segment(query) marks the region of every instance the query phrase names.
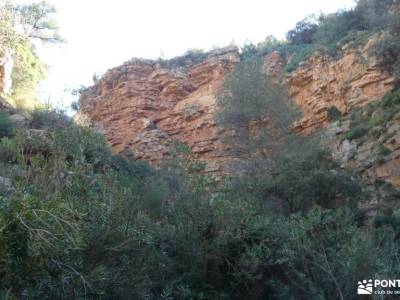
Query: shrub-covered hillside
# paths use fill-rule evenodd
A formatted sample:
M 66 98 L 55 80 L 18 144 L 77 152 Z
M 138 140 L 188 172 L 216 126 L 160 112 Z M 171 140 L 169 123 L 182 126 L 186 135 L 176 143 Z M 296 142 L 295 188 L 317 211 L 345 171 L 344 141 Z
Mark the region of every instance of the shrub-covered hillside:
M 103 135 L 89 126 L 79 125 L 59 110 L 50 108 L 36 109 L 17 119 L 11 108 L 0 112 L 0 299 L 141 299 L 145 300 L 294 299 L 357 299 L 357 282 L 366 278 L 385 279 L 399 278 L 400 237 L 400 211 L 396 200 L 373 213 L 365 209 L 365 204 L 374 199 L 374 192 L 357 172 L 343 168 L 322 145 L 319 136 L 299 136 L 293 133 L 290 126 L 298 115 L 281 85 L 265 77 L 260 68 L 260 54 L 276 49 L 287 53 L 292 66 L 318 48 L 339 50 L 342 43 L 380 31 L 384 38 L 377 51 L 381 51 L 382 67 L 390 60 L 389 72 L 398 70 L 397 42 L 399 35 L 397 2 L 385 0 L 360 0 L 354 9 L 300 22 L 288 35 L 288 42 L 282 43 L 271 40 L 258 46 L 250 45 L 242 51 L 242 61 L 221 88 L 218 101 L 221 107 L 216 120 L 219 125 L 230 129 L 236 134 L 226 141 L 237 147 L 243 154 L 233 176 L 215 178 L 202 172 L 203 166 L 185 143 L 174 143 L 170 150 L 170 156 L 156 168 L 127 154 L 113 155 Z M 383 135 L 387 124 L 399 110 L 399 93 L 396 89 L 378 103 L 353 113 L 346 140 L 359 140 Z M 204 53 L 191 51 L 182 60 L 176 59 L 169 63 L 173 67 L 192 61 L 202 61 Z M 19 16 L 40 13 L 37 6 L 18 6 Z M 330 121 L 341 122 L 340 111 L 330 110 Z M 382 157 L 389 154 L 382 147 Z
M 156 170 L 141 162 L 135 162 L 112 154 L 101 136 L 87 128 L 78 127 L 63 115 L 50 111 L 35 111 L 32 116 L 30 129 L 20 128 L 10 132 L 10 122 L 3 115 L 0 149 L 1 170 L 0 223 L 0 258 L 1 296 L 5 299 L 227 299 L 287 299 L 296 295 L 295 299 L 353 299 L 356 280 L 376 274 L 386 279 L 397 276 L 399 222 L 397 213 L 389 214 L 374 225 L 369 225 L 356 203 L 369 197 L 362 193 L 362 184 L 355 175 L 341 170 L 326 152 L 317 149 L 303 154 L 279 157 L 268 173 L 217 182 L 213 179 L 197 173 L 198 166 L 185 146 L 177 144 L 172 157 Z

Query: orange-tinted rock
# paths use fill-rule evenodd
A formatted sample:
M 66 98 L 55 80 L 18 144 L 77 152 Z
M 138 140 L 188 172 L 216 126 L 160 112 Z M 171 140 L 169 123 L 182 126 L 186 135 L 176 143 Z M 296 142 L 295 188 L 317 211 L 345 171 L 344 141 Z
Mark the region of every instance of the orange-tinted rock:
M 377 135 L 366 134 L 356 139 L 350 141 L 345 138 L 350 129 L 350 116 L 347 116 L 341 120 L 336 122 L 330 123 L 325 133 L 334 157 L 341 161 L 343 167 L 351 169 L 370 178 L 377 179 L 390 183 L 395 188 L 400 188 L 400 111 L 389 121 L 383 125 L 385 130 L 383 130 Z
M 207 171 L 220 171 L 230 156 L 225 152 L 221 137 L 221 129 L 216 126 L 214 116 L 216 105 L 216 92 L 223 80 L 234 68 L 239 60 L 238 49 L 230 47 L 212 52 L 203 62 L 171 68 L 163 68 L 158 62 L 146 60 L 132 60 L 119 67 L 110 70 L 92 87 L 83 92 L 80 99 L 80 113 L 85 115 L 99 127 L 105 134 L 114 152 L 120 153 L 128 150 L 132 150 L 137 159 L 145 159 L 151 163 L 156 164 L 167 155 L 172 142 L 179 141 L 187 143 L 200 159 L 207 163 Z
M 273 52 L 266 54 L 263 59 L 262 69 L 265 74 L 270 78 L 271 78 L 279 83 L 282 79 L 283 70 L 285 66 L 285 60 L 283 56 L 277 51 L 273 51 Z
M 376 60 L 368 55 L 368 51 L 373 41 L 372 39 L 364 48 L 359 50 L 351 49 L 346 50 L 342 58 L 338 59 L 317 53 L 301 65 L 286 77 L 289 95 L 300 107 L 303 113 L 303 118 L 295 124 L 295 130 L 303 132 L 311 132 L 319 127 L 328 125 L 327 111 L 330 107 L 335 106 L 344 114 L 347 114 L 352 108 L 361 107 L 371 102 L 380 100 L 385 94 L 393 88 L 395 81 L 394 77 L 381 71 L 376 64 Z
M 114 151 L 118 153 L 131 149 L 137 159 L 144 159 L 155 165 L 168 155 L 171 144 L 175 141 L 186 142 L 202 161 L 207 162 L 207 172 L 223 172 L 231 160 L 235 158 L 234 149 L 229 149 L 223 142 L 224 131 L 216 126 L 215 120 L 216 104 L 216 92 L 223 81 L 234 69 L 239 60 L 239 54 L 236 48 L 231 47 L 214 51 L 204 61 L 197 63 L 186 63 L 180 66 L 163 67 L 156 61 L 134 59 L 119 67 L 110 70 L 93 86 L 82 93 L 80 101 L 80 114 L 89 118 L 106 136 Z M 327 124 L 327 110 L 334 105 L 345 114 L 355 107 L 361 107 L 372 101 L 376 101 L 393 88 L 395 78 L 380 71 L 376 65 L 375 60 L 368 55 L 371 42 L 361 50 L 347 49 L 342 58 L 336 59 L 317 53 L 284 78 L 285 59 L 277 52 L 268 53 L 263 59 L 262 68 L 267 77 L 279 82 L 283 79 L 290 95 L 303 112 L 303 118 L 294 125 L 296 130 L 307 133 Z

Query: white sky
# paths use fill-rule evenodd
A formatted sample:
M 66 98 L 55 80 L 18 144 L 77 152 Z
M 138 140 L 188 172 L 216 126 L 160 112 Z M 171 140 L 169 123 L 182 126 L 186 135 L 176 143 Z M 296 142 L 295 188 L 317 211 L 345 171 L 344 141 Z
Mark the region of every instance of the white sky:
M 233 41 L 240 45 L 247 41 L 260 42 L 269 34 L 283 39 L 286 32 L 307 15 L 321 11 L 326 13 L 353 6 L 354 0 L 201 0 L 86 0 L 49 0 L 57 6 L 57 17 L 63 37 L 67 40 L 67 44 L 61 47 L 52 47 L 40 50 L 41 58 L 51 66 L 47 80 L 43 83 L 41 97 L 59 105 L 66 105 L 73 99 L 62 92 L 67 88 L 74 88 L 80 85 L 91 85 L 94 72 L 101 73 L 134 57 L 157 58 L 161 55 L 168 58 L 182 54 L 190 48 L 200 48 L 207 50 L 215 46 L 225 46 Z

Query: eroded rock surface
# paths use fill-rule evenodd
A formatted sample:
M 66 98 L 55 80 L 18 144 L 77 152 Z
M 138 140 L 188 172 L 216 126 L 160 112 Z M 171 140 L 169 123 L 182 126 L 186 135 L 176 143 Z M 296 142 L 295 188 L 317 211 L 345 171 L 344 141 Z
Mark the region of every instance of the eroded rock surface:
M 334 156 L 343 163 L 343 167 L 349 168 L 363 174 L 368 178 L 377 179 L 389 183 L 395 188 L 400 189 L 400 113 L 397 113 L 388 123 L 384 125 L 385 129 L 378 137 L 367 135 L 361 138 L 349 141 L 345 138 L 345 134 L 349 131 L 350 125 L 350 121 L 348 118 L 344 120 L 335 122 L 330 124 L 327 129 L 326 134 L 330 141 Z
M 375 59 L 368 54 L 368 53 L 374 42 L 372 38 L 368 44 L 364 47 L 360 49 L 347 49 L 341 58 L 337 59 L 318 53 L 303 63 L 294 71 L 287 76 L 287 80 L 288 92 L 290 96 L 300 107 L 303 113 L 303 118 L 295 124 L 296 131 L 311 132 L 317 128 L 327 126 L 328 123 L 327 112 L 329 108 L 334 106 L 342 112 L 342 114 L 346 114 L 353 109 L 362 107 L 371 102 L 379 101 L 383 96 L 393 88 L 395 81 L 394 77 L 379 70 Z
M 82 93 L 80 101 L 80 118 L 90 120 L 105 134 L 114 152 L 119 153 L 130 150 L 137 159 L 144 159 L 155 165 L 168 154 L 171 144 L 175 141 L 186 142 L 197 156 L 207 164 L 207 172 L 221 172 L 235 158 L 234 151 L 224 144 L 223 130 L 215 124 L 216 94 L 224 79 L 232 72 L 239 61 L 239 54 L 237 48 L 224 48 L 210 53 L 204 61 L 196 63 L 187 63 L 180 66 L 164 67 L 155 61 L 134 59 L 119 67 L 110 70 L 93 86 Z M 262 68 L 269 78 L 284 83 L 290 95 L 303 112 L 303 118 L 294 124 L 297 131 L 307 133 L 328 125 L 327 112 L 330 107 L 335 106 L 345 115 L 353 109 L 381 99 L 394 86 L 394 78 L 378 69 L 375 59 L 368 55 L 368 50 L 371 46 L 372 41 L 360 49 L 347 49 L 342 57 L 337 59 L 317 53 L 285 77 L 283 71 L 286 61 L 277 51 L 264 55 Z M 391 169 L 393 165 L 388 161 L 373 172 L 375 176 L 383 177 L 398 171 Z
M 110 70 L 94 86 L 83 92 L 80 101 L 80 114 L 87 117 L 92 121 L 104 132 L 114 151 L 120 153 L 129 150 L 133 151 L 135 158 L 147 160 L 151 163 L 156 164 L 169 153 L 170 147 L 174 140 L 187 143 L 195 154 L 207 164 L 207 171 L 219 171 L 229 159 L 221 138 L 221 129 L 217 127 L 214 118 L 216 107 L 216 93 L 223 80 L 235 67 L 239 60 L 239 54 L 237 48 L 230 47 L 212 52 L 203 62 L 171 68 L 165 67 L 154 61 L 134 59 L 119 67 Z

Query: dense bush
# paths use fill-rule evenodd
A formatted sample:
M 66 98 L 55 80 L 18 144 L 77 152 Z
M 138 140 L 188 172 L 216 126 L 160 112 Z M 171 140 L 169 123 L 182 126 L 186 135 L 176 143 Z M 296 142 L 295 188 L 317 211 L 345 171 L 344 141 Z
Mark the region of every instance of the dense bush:
M 314 204 L 324 208 L 336 208 L 346 206 L 351 207 L 355 207 L 358 199 L 362 197 L 361 187 L 353 177 L 352 175 L 342 171 L 337 171 L 340 167 L 331 160 L 330 154 L 317 148 L 309 148 L 306 153 L 298 153 L 277 159 L 273 168 L 269 176 L 264 179 L 266 183 L 263 189 L 264 197 L 272 197 L 275 201 L 275 206 L 281 211 L 288 213 L 292 213 L 302 211 L 308 211 Z
M 337 47 L 340 46 L 339 41 L 352 31 L 356 31 L 364 29 L 359 19 L 359 14 L 357 14 L 355 10 L 345 10 L 334 14 L 328 15 L 324 15 L 320 16 L 319 24 L 318 29 L 315 34 L 313 38 L 315 43 L 328 49 L 329 50 L 337 50 Z
M 316 51 L 321 51 L 326 54 L 334 56 L 342 54 L 342 47 L 347 44 L 360 45 L 365 44 L 369 37 L 375 33 L 380 32 L 385 32 L 384 36 L 376 46 L 371 49 L 371 53 L 377 57 L 380 65 L 383 69 L 400 74 L 399 51 L 400 22 L 398 17 L 400 8 L 396 0 L 359 0 L 354 8 L 343 10 L 330 14 L 313 15 L 297 23 L 295 27 L 287 32 L 286 41 L 279 41 L 272 37 L 267 38 L 267 43 L 262 42 L 256 45 L 250 44 L 245 45 L 242 49 L 242 57 L 261 56 L 272 51 L 279 51 L 287 60 L 285 71 L 290 72 L 296 69 L 301 61 L 305 61 L 308 58 Z
M 371 124 L 367 123 L 362 123 L 364 124 L 360 124 L 350 129 L 350 131 L 346 133 L 345 138 L 345 139 L 350 140 L 360 138 L 366 135 L 372 127 Z
M 295 29 L 288 32 L 294 32 L 300 34 L 307 34 L 309 35 L 303 43 L 308 43 L 312 42 L 330 48 L 338 46 L 341 39 L 345 39 L 347 35 L 351 34 L 358 31 L 373 31 L 388 28 L 397 17 L 393 9 L 397 5 L 395 0 L 360 0 L 353 9 L 339 11 L 335 13 L 327 15 L 320 15 L 317 21 L 315 17 L 298 23 Z M 295 42 L 289 39 L 293 44 Z M 308 28 L 312 28 L 311 32 Z
M 381 102 L 381 104 L 384 108 L 388 108 L 393 107 L 400 105 L 400 89 L 396 89 L 396 90 L 390 92 L 386 95 L 384 97 Z
M 198 49 L 191 49 L 187 51 L 184 55 L 175 57 L 167 60 L 160 58 L 158 62 L 159 62 L 161 66 L 169 68 L 173 68 L 184 67 L 191 64 L 195 64 L 203 62 L 209 55 L 209 53 L 202 51 L 204 50 Z
M 72 124 L 72 120 L 65 115 L 60 111 L 56 110 L 49 106 L 47 107 L 40 107 L 36 108 L 30 112 L 31 119 L 30 124 L 32 128 L 36 129 L 53 128 L 57 127 L 58 128 L 63 128 L 68 127 Z
M 357 139 L 369 136 L 373 136 L 375 138 L 382 138 L 381 141 L 386 141 L 390 136 L 390 134 L 384 134 L 388 125 L 387 125 L 400 111 L 400 104 L 399 89 L 395 89 L 387 93 L 382 100 L 376 103 L 371 103 L 363 108 L 353 112 L 350 117 L 350 130 L 344 135 L 343 139 L 349 139 L 347 140 Z
M 294 29 L 290 30 L 286 35 L 287 40 L 292 44 L 309 44 L 313 42 L 313 38 L 318 28 L 317 21 L 314 16 L 303 20 L 297 23 Z
M 395 74 L 398 81 L 400 77 L 400 37 L 394 37 L 391 35 L 386 35 L 376 44 L 372 50 L 374 55 L 378 57 L 378 61 L 380 66 L 383 70 L 388 71 Z
M 242 61 L 231 76 L 227 79 L 218 94 L 217 100 L 219 109 L 217 116 L 218 123 L 222 126 L 234 130 L 235 134 L 231 136 L 232 140 L 230 142 L 234 143 L 236 149 L 240 149 L 248 157 L 253 155 L 261 149 L 265 153 L 269 153 L 287 137 L 290 135 L 289 128 L 296 116 L 296 112 L 293 106 L 289 104 L 287 96 L 284 88 L 274 81 L 266 77 L 261 70 L 261 60 L 257 57 L 251 57 Z
M 8 137 L 12 136 L 13 130 L 15 126 L 13 122 L 11 121 L 6 113 L 0 112 L 0 139 L 4 137 Z
M 341 111 L 335 106 L 333 106 L 328 109 L 327 114 L 328 121 L 332 122 L 338 120 L 342 115 Z
M 317 27 L 301 23 L 291 35 L 291 45 L 268 39 L 256 46 L 250 45 L 242 49 L 242 62 L 221 89 L 218 99 L 219 108 L 218 123 L 236 132 L 233 140 L 243 151 L 243 159 L 251 169 L 233 178 L 224 177 L 218 181 L 200 172 L 205 166 L 196 160 L 186 144 L 174 144 L 170 152 L 172 156 L 155 169 L 144 163 L 112 154 L 103 136 L 87 128 L 77 126 L 67 117 L 52 109 L 36 110 L 32 113 L 31 129 L 19 129 L 10 134 L 9 121 L 0 117 L 0 158 L 1 176 L 12 178 L 12 191 L 0 195 L 0 299 L 182 299 L 204 300 L 225 299 L 356 299 L 356 288 L 358 280 L 375 277 L 398 278 L 400 222 L 399 210 L 380 210 L 372 224 L 368 224 L 357 202 L 370 199 L 363 183 L 357 176 L 342 169 L 318 144 L 291 134 L 289 127 L 296 115 L 286 104 L 285 90 L 261 73 L 260 55 L 278 49 L 291 57 L 289 64 L 292 69 L 316 48 L 316 44 L 337 48 L 339 34 L 385 26 L 386 6 L 370 6 L 392 1 L 364 0 L 353 10 L 321 18 Z M 356 112 L 352 119 L 349 139 L 360 137 L 384 126 L 399 109 L 398 90 L 386 95 L 382 102 Z M 204 53 L 190 53 L 170 66 L 178 67 L 205 59 Z M 381 148 L 379 155 L 388 155 L 388 149 Z M 366 10 L 373 12 L 372 17 L 364 18 Z M 330 119 L 338 112 L 332 109 Z
M 19 171 L 13 173 L 13 193 L 6 196 L 0 196 L 0 294 L 3 298 L 66 299 L 287 299 L 296 295 L 296 299 L 322 298 L 326 299 L 353 298 L 357 280 L 377 274 L 390 277 L 398 275 L 391 266 L 397 264 L 398 250 L 395 215 L 388 215 L 385 220 L 380 221 L 377 229 L 363 226 L 355 204 L 361 196 L 360 183 L 355 177 L 340 170 L 325 152 L 318 151 L 300 151 L 303 155 L 287 156 L 277 159 L 270 172 L 237 178 L 218 183 L 213 178 L 197 173 L 202 165 L 195 161 L 187 146 L 178 143 L 171 151 L 172 157 L 156 170 L 141 162 L 130 161 L 125 158 L 111 154 L 102 137 L 88 129 L 61 122 L 62 126 L 40 125 L 46 129 L 42 136 L 33 138 L 30 131 L 19 130 L 13 138 L 1 140 L 0 153 L 8 152 L 14 159 L 10 160 Z M 64 120 L 63 116 L 52 116 L 51 120 Z

